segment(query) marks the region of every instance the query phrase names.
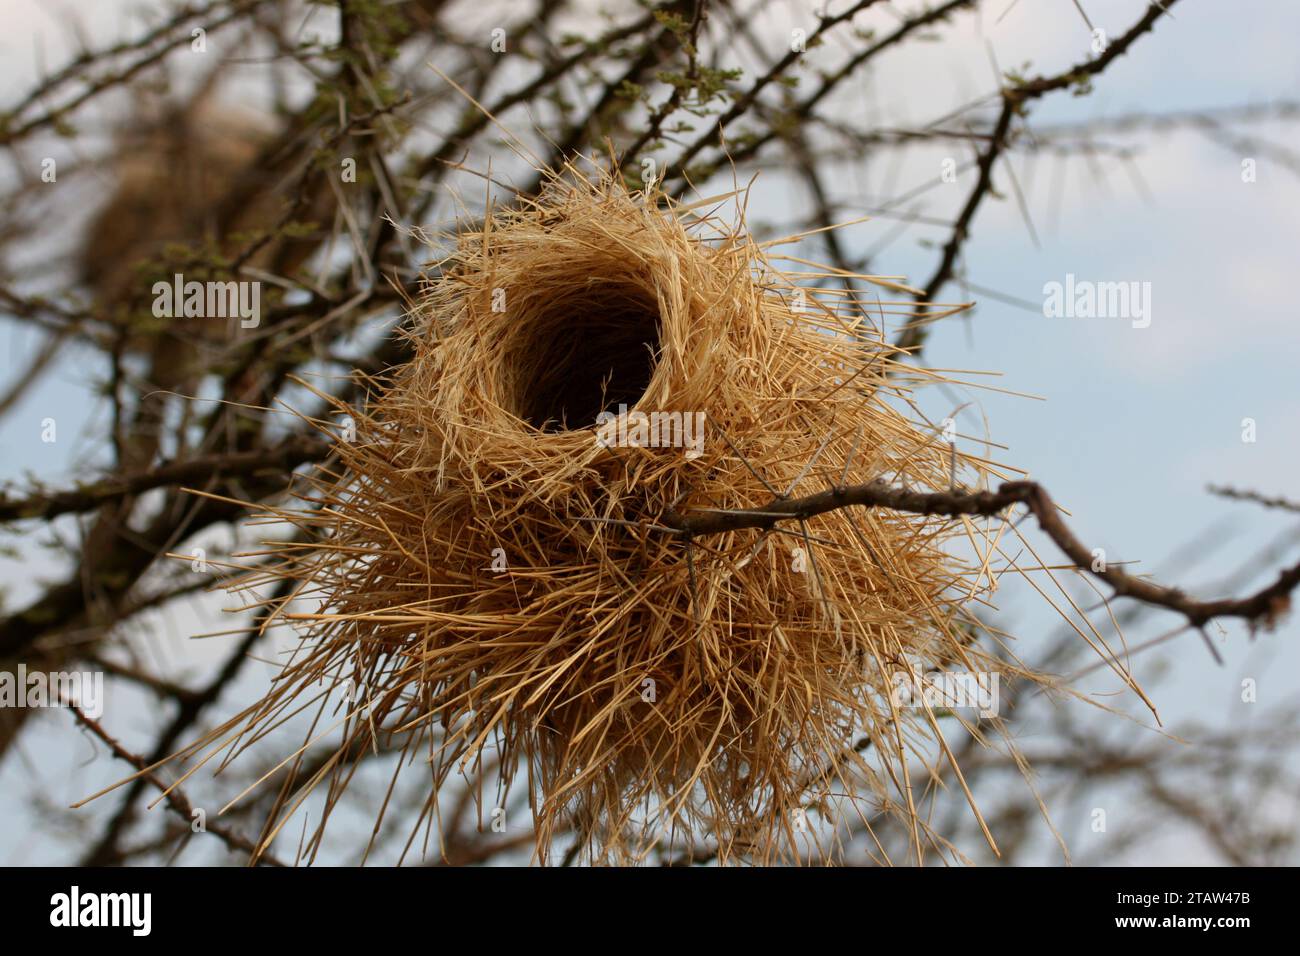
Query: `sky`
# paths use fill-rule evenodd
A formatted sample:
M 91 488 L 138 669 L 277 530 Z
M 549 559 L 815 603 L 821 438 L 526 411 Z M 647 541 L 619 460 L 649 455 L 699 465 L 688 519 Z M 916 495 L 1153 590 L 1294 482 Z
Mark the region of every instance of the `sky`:
M 997 457 L 1047 486 L 1082 539 L 1143 571 L 1159 571 L 1164 559 L 1211 528 L 1205 557 L 1175 582 L 1195 594 L 1260 554 L 1280 533 L 1300 531 L 1298 517 L 1208 495 L 1207 484 L 1230 485 L 1300 500 L 1299 328 L 1291 285 L 1300 238 L 1300 176 L 1251 143 L 1217 142 L 1195 130 L 1138 130 L 1101 137 L 1134 150 L 1132 161 L 1015 155 L 1010 162 L 1033 228 L 1027 227 L 1006 165 L 995 176 L 1002 198 L 982 206 L 963 254 L 965 274 L 976 287 L 1029 303 L 1029 309 L 949 284 L 945 301 L 976 300 L 974 313 L 936 326 L 925 349 L 927 365 L 997 374 L 966 377 L 1019 394 L 963 389 L 959 430 L 1004 444 Z M 1185 0 L 1082 98 L 1054 96 L 1031 108 L 1029 130 L 1116 116 L 1262 104 L 1300 95 L 1300 5 L 1272 0 Z M 1087 56 L 1092 36 L 1070 0 L 1007 0 L 1004 18 L 960 16 L 942 44 L 914 44 L 861 76 L 836 105 L 898 128 L 925 121 L 995 90 L 995 68 L 1052 73 Z M 1249 726 L 1256 712 L 1239 698 L 1242 679 L 1257 679 L 1261 705 L 1300 700 L 1300 624 L 1293 619 L 1252 639 L 1238 623 L 1210 630 L 1225 663 L 1218 667 L 1194 634 L 1134 660 L 1137 677 L 1162 675 L 1154 699 L 1167 726 L 1187 719 Z M 69 478 L 96 433 L 83 360 L 71 354 L 17 412 L 0 421 L 0 478 Z M 944 158 L 965 162 L 970 153 L 938 147 L 911 151 L 897 162 L 846 162 L 832 176 L 834 198 L 847 219 L 862 216 L 938 176 Z M 67 36 L 57 6 L 32 0 L 0 2 L 0 88 L 13 92 L 29 82 L 40 57 L 55 65 Z M 1126 319 L 1044 317 L 1044 285 L 1067 278 L 1150 284 L 1150 325 L 1139 329 Z M 156 620 L 150 647 L 180 673 L 201 673 L 220 652 L 187 636 L 213 627 L 211 603 Z M 883 246 L 872 269 L 922 284 L 933 269 L 944 229 L 919 226 Z M 65 749 L 51 717 L 37 744 L 53 798 L 85 796 L 79 769 L 90 748 Z M 1052 617 L 1027 587 L 1009 581 L 999 600 L 1029 660 L 1052 628 Z M 802 185 L 772 169 L 759 176 L 750 197 L 751 220 L 776 220 L 812 206 Z M 19 556 L 0 560 L 0 579 L 15 605 L 57 568 L 44 553 L 19 540 Z M 11 821 L 0 827 L 0 863 L 56 860 L 59 854 Z M 927 217 L 951 216 L 971 186 L 969 171 L 903 207 Z M 1142 0 L 1084 0 L 1090 20 L 1113 36 L 1142 14 Z M 897 224 L 887 214 L 846 228 L 842 240 L 853 255 L 880 246 Z M 88 36 L 109 42 L 124 3 L 65 3 L 86 19 Z M 3 322 L 4 376 L 16 374 L 36 345 L 32 334 Z M 19 820 L 18 777 L 31 769 L 0 764 L 0 819 Z M 775 34 L 808 21 L 811 5 L 788 4 L 754 26 Z M 1141 859 L 1190 864 L 1206 858 L 1195 842 L 1174 842 Z M 1296 144 L 1295 125 L 1261 123 L 1238 128 L 1263 143 Z M 1259 568 L 1252 589 L 1300 557 L 1298 545 Z M 1159 614 L 1128 638 L 1136 644 L 1177 623 Z M 64 437 L 52 446 L 39 441 L 39 421 L 54 416 Z M 925 407 L 937 417 L 952 413 L 953 397 L 931 392 Z M 147 712 L 121 721 L 126 738 L 148 731 Z M 1101 838 L 1068 819 L 1060 822 L 1085 847 Z M 1116 690 L 1114 679 L 1097 675 L 1086 686 L 1102 693 Z M 270 667 L 252 669 L 244 689 L 265 680 Z M 1242 181 L 1244 160 L 1254 160 L 1254 181 Z M 1254 441 L 1242 441 L 1245 420 L 1254 421 Z M 1137 862 L 1115 847 L 1113 862 Z M 1150 714 L 1124 705 L 1148 724 Z

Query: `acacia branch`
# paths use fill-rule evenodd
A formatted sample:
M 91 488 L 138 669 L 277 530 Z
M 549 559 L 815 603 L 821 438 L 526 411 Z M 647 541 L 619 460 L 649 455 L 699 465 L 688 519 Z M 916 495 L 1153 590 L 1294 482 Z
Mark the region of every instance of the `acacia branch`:
M 1236 489 L 1230 486 L 1224 486 L 1208 485 L 1207 490 L 1212 494 L 1233 500 L 1253 502 L 1266 508 L 1300 512 L 1300 502 L 1280 496 L 1268 496 L 1256 491 Z
M 785 519 L 805 520 L 831 511 L 856 505 L 932 516 L 995 516 L 1018 504 L 1025 504 L 1037 518 L 1041 529 L 1079 569 L 1111 585 L 1115 597 L 1125 597 L 1182 614 L 1192 626 L 1199 628 L 1214 618 L 1237 617 L 1254 624 L 1270 625 L 1289 608 L 1291 592 L 1300 584 L 1300 563 L 1282 571 L 1273 583 L 1245 598 L 1201 601 L 1190 598 L 1180 589 L 1163 586 L 1129 574 L 1116 565 L 1096 561 L 1094 554 L 1068 528 L 1047 491 L 1034 481 L 1004 482 L 997 491 L 924 492 L 892 486 L 880 480 L 861 485 L 830 488 L 822 492 L 798 499 L 778 498 L 759 508 L 742 510 L 703 510 L 684 513 L 670 511 L 659 521 L 688 537 L 750 528 L 769 529 Z
M 166 463 L 144 471 L 121 476 L 110 476 L 97 483 L 83 487 L 13 499 L 0 493 L 0 522 L 24 519 L 50 519 L 63 514 L 90 511 L 110 501 L 162 487 L 206 482 L 215 477 L 254 474 L 267 471 L 286 472 L 305 462 L 322 459 L 328 452 L 329 444 L 320 439 L 298 436 L 269 449 L 261 448 L 243 452 L 216 454 Z
M 949 238 L 943 249 L 939 265 L 917 298 L 918 303 L 933 301 L 953 276 L 959 254 L 968 237 L 975 214 L 985 198 L 992 192 L 992 172 L 995 164 L 1010 145 L 1011 124 L 1016 116 L 1022 114 L 1027 103 L 1055 91 L 1079 85 L 1102 73 L 1116 59 L 1127 51 L 1137 39 L 1152 29 L 1153 25 L 1178 0 L 1169 0 L 1163 4 L 1150 6 L 1146 14 L 1124 34 L 1115 40 L 1099 55 L 1054 76 L 1025 81 L 1000 91 L 1001 108 L 986 146 L 978 156 L 976 182 L 952 227 Z M 920 314 L 908 319 L 896 337 L 895 346 L 899 350 L 915 352 L 922 346 L 928 333 L 927 314 Z
M 195 808 L 178 785 L 170 787 L 148 769 L 150 765 L 145 759 L 129 751 L 107 732 L 100 723 L 86 714 L 77 706 L 69 704 L 69 708 L 79 723 L 94 734 L 120 759 L 131 765 L 141 772 L 139 779 L 148 782 L 162 792 L 168 806 L 188 823 L 193 823 Z M 283 867 L 284 863 L 268 852 L 259 852 L 256 844 L 246 837 L 217 823 L 206 823 L 204 831 L 218 837 L 232 850 L 255 854 L 269 865 Z
M 109 89 L 126 84 L 147 69 L 156 65 L 171 51 L 192 42 L 189 33 L 175 36 L 167 36 L 164 43 L 118 71 L 86 83 L 84 89 L 63 104 L 52 107 L 32 119 L 19 123 L 16 112 L 0 114 L 0 146 L 9 146 L 34 132 L 66 122 L 67 117 L 88 101 Z M 228 8 L 225 14 L 207 23 L 204 30 L 209 33 L 240 20 L 266 0 L 245 0 Z M 163 28 L 160 35 L 167 34 L 208 10 L 219 9 L 225 4 L 215 3 L 204 8 L 185 11 Z M 98 59 L 92 54 L 89 59 L 80 58 L 58 75 L 58 86 L 84 65 Z M 23 107 L 34 101 L 35 94 L 23 102 Z
M 683 150 L 676 160 L 678 171 L 685 171 L 693 158 L 706 148 L 718 142 L 729 125 L 742 116 L 746 116 L 763 90 L 776 81 L 803 55 L 802 51 L 791 48 L 743 93 L 734 99 L 731 107 L 703 134 Z M 850 21 L 860 12 L 873 5 L 878 0 L 860 0 L 851 7 L 835 15 L 822 17 L 817 27 L 807 39 L 805 49 L 816 45 L 826 34 L 845 21 Z
M 860 51 L 836 72 L 823 78 L 817 90 L 794 107 L 789 114 L 791 120 L 801 121 L 812 119 L 817 106 L 861 67 L 889 49 L 900 44 L 917 31 L 943 21 L 956 12 L 975 6 L 979 0 L 947 0 L 949 1 L 904 21 L 892 32 Z M 697 182 L 714 173 L 725 163 L 737 164 L 753 157 L 765 146 L 781 138 L 781 133 L 771 123 L 763 132 L 740 143 L 730 144 L 724 158 L 707 164 L 701 174 L 691 177 Z M 683 178 L 672 191 L 672 196 L 679 197 L 689 189 L 689 183 Z M 689 149 L 689 155 L 693 157 L 708 143 L 703 138 Z M 685 158 L 679 156 L 675 165 L 679 172 L 684 171 Z M 716 129 L 709 135 L 715 140 L 720 129 Z

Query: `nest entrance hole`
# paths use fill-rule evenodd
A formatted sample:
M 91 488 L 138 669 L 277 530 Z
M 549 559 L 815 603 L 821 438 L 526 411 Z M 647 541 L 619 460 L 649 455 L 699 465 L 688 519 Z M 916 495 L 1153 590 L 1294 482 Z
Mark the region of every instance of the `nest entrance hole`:
M 525 365 L 517 408 L 520 417 L 547 433 L 592 427 L 603 410 L 617 413 L 619 405 L 634 406 L 649 386 L 660 349 L 660 318 L 657 305 L 632 291 L 611 294 L 603 289 L 602 294 L 564 300 L 556 303 L 532 324 L 534 332 L 521 359 Z

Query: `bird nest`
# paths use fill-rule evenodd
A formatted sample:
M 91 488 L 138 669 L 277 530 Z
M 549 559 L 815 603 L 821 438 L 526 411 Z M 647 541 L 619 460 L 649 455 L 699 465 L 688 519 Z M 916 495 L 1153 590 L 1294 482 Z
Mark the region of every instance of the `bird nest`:
M 889 349 L 851 296 L 774 268 L 775 253 L 711 212 L 709 203 L 681 204 L 570 170 L 534 200 L 496 211 L 454 236 L 450 256 L 434 267 L 408 328 L 412 358 L 369 388 L 370 397 L 299 505 L 272 512 L 302 531 L 294 543 L 277 545 L 279 564 L 244 581 L 289 581 L 293 601 L 274 600 L 266 624 L 290 619 L 301 639 L 263 700 L 218 731 L 225 743 L 254 740 L 298 710 L 315 709 L 311 741 L 337 744 L 333 758 L 305 771 L 306 744 L 280 764 L 294 776 L 263 836 L 270 841 L 312 788 L 329 781 L 329 808 L 370 750 L 395 750 L 428 773 L 427 799 L 411 835 L 434 826 L 449 776 L 471 773 L 486 809 L 526 787 L 538 860 L 547 861 L 557 840 L 601 863 L 637 860 L 665 841 L 691 854 L 768 862 L 806 857 L 800 834 L 825 850 L 829 801 L 845 796 L 900 815 L 917 842 L 928 838 L 912 797 L 908 758 L 943 745 L 934 708 L 896 693 L 900 683 L 940 669 L 996 673 L 1007 666 L 976 646 L 970 605 L 988 587 L 987 571 L 957 559 L 948 537 L 965 529 L 952 520 L 857 506 L 779 522 L 754 511 L 794 496 L 879 479 L 919 489 L 949 489 L 956 470 L 971 484 L 984 483 L 983 465 L 956 455 L 936 429 L 915 423 Z

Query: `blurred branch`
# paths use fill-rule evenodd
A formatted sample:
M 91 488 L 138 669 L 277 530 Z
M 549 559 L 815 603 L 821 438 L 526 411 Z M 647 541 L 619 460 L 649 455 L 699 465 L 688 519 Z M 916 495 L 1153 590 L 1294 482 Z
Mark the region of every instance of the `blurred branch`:
M 178 785 L 167 785 L 149 770 L 151 763 L 127 750 L 104 730 L 98 721 L 90 717 L 74 704 L 67 704 L 79 723 L 107 745 L 114 755 L 134 767 L 140 774 L 139 779 L 147 782 L 163 793 L 167 805 L 191 826 L 195 819 L 195 808 Z M 252 855 L 256 847 L 252 841 L 216 822 L 205 822 L 203 832 L 208 832 L 219 838 L 232 850 L 241 851 Z M 267 865 L 284 866 L 276 857 L 268 853 L 262 853 L 260 857 Z
M 1266 508 L 1300 512 L 1300 503 L 1281 497 L 1270 497 L 1251 490 L 1240 490 L 1227 486 L 1208 485 L 1207 489 L 1210 493 L 1221 497 L 1235 500 L 1252 502 L 1261 505 Z
M 275 447 L 197 457 L 163 464 L 143 472 L 129 475 L 110 475 L 93 484 L 70 490 L 36 493 L 20 499 L 11 499 L 0 491 L 0 522 L 33 519 L 48 520 L 62 514 L 90 511 L 111 500 L 161 487 L 203 482 L 213 478 L 270 473 L 281 475 L 306 462 L 320 460 L 328 454 L 329 445 L 325 441 L 308 437 L 293 437 Z

